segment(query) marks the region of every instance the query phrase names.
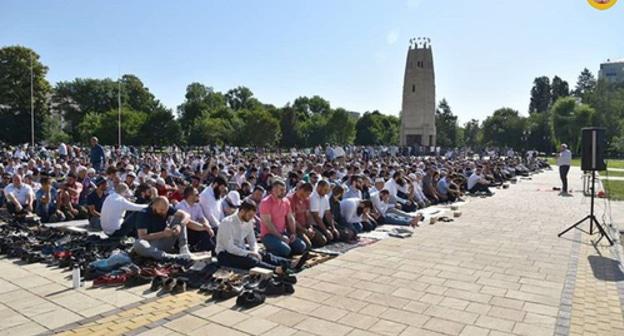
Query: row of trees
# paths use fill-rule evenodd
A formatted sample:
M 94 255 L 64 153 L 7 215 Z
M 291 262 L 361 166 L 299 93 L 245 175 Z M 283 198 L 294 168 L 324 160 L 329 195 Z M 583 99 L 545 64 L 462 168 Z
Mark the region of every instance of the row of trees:
M 231 144 L 245 146 L 307 147 L 327 143 L 370 145 L 398 143 L 400 122 L 398 117 L 382 114 L 377 111 L 364 113 L 360 118 L 341 108 L 333 108 L 328 101 L 318 96 L 298 98 L 282 107 L 260 102 L 247 87 L 238 87 L 223 93 L 201 83 L 192 83 L 186 87 L 185 99 L 175 112 L 164 106 L 135 75 L 125 75 L 119 80 L 86 78 L 60 82 L 53 86 L 46 80 L 48 68 L 39 61 L 39 57 L 32 49 L 17 46 L 0 48 L 0 141 L 11 143 L 22 143 L 30 141 L 31 73 L 34 94 L 35 136 L 53 143 L 62 142 L 84 142 L 92 135 L 97 135 L 104 144 L 117 144 L 118 105 L 121 101 L 122 139 L 123 144 L 158 145 L 181 144 L 197 145 L 214 144 Z M 533 84 L 527 118 L 511 108 L 501 108 L 481 122 L 474 119 L 460 126 L 446 99 L 442 99 L 436 111 L 436 121 L 438 145 L 445 147 L 469 146 L 475 148 L 490 146 L 535 149 L 549 153 L 560 143 L 569 143 L 574 150 L 578 148 L 580 128 L 592 125 L 607 127 L 607 135 L 612 151 L 624 151 L 624 86 L 597 81 L 591 72 L 586 69 L 580 75 L 574 90 L 570 90 L 568 83 L 557 76 L 551 80 L 545 76 L 536 78 Z
M 383 115 L 378 112 L 366 113 L 361 119 L 342 108 L 332 108 L 328 101 L 318 96 L 297 98 L 290 104 L 280 107 L 260 102 L 247 87 L 239 87 L 222 93 L 200 83 L 192 83 L 186 87 L 185 99 L 175 112 L 165 107 L 136 76 L 126 74 L 120 80 L 86 78 L 60 82 L 53 86 L 46 79 L 48 68 L 39 62 L 39 56 L 31 49 L 17 46 L 0 48 L 0 141 L 15 144 L 29 142 L 31 113 L 30 101 L 31 69 L 34 82 L 35 137 L 52 143 L 63 142 L 84 142 L 92 135 L 98 136 L 103 144 L 117 144 L 117 129 L 119 114 L 123 126 L 121 132 L 122 143 L 132 145 L 154 145 L 183 144 L 195 145 L 216 144 L 231 144 L 243 146 L 267 146 L 300 147 L 328 143 L 394 144 L 398 142 L 398 118 Z M 122 107 L 119 113 L 119 101 Z
M 465 145 L 478 148 L 485 146 L 508 147 L 519 149 L 536 149 L 543 152 L 549 153 L 555 150 L 559 144 L 566 143 L 575 151 L 579 152 L 581 128 L 591 126 L 606 127 L 609 150 L 612 154 L 624 152 L 624 83 L 618 84 L 598 81 L 588 69 L 584 69 L 579 76 L 574 90 L 570 90 L 569 84 L 556 75 L 552 80 L 545 76 L 536 78 L 533 84 L 527 117 L 523 116 L 516 110 L 509 108 L 498 109 L 481 123 L 474 119 L 460 126 L 447 101 L 442 99 L 435 114 L 439 145 L 450 147 L 460 147 Z

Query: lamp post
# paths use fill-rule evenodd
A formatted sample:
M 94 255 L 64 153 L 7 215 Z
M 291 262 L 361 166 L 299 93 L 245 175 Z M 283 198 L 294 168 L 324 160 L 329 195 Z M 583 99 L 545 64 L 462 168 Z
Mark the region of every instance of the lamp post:
M 33 56 L 31 51 L 30 56 L 30 87 L 31 109 L 31 145 L 34 151 L 35 144 L 35 140 L 34 119 L 34 81 L 33 60 Z

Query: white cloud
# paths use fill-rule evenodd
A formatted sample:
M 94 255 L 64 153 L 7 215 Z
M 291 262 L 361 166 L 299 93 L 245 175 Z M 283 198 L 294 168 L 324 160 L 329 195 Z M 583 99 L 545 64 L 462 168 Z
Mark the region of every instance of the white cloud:
M 390 45 L 391 45 L 395 44 L 398 40 L 400 33 L 401 32 L 397 29 L 392 29 L 386 36 L 386 42 Z

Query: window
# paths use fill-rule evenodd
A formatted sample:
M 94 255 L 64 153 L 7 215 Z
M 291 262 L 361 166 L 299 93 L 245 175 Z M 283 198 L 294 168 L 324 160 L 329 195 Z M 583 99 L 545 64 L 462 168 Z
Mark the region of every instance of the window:
M 412 92 L 415 92 L 415 85 L 412 85 Z

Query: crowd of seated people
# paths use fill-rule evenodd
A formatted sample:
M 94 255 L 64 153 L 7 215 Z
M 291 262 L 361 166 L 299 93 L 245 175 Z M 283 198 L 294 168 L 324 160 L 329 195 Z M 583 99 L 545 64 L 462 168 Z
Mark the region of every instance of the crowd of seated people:
M 212 252 L 222 264 L 246 269 L 257 266 L 269 268 L 284 266 L 288 258 L 334 242 L 354 242 L 360 232 L 370 231 L 383 224 L 418 226 L 423 217 L 417 211 L 431 205 L 462 200 L 468 194 L 493 195 L 490 189 L 518 176 L 524 176 L 547 165 L 539 160 L 526 160 L 516 155 L 480 157 L 457 151 L 451 155 L 415 156 L 395 148 L 384 150 L 373 147 L 338 146 L 267 153 L 232 147 L 207 147 L 199 151 L 183 151 L 177 148 L 155 151 L 121 148 L 106 149 L 93 137 L 90 149 L 62 144 L 62 151 L 53 148 L 20 146 L 18 150 L 0 150 L 1 202 L 11 216 L 22 217 L 34 214 L 44 223 L 81 219 L 88 220 L 90 227 L 114 238 L 131 237 L 136 238 L 133 250 L 136 254 L 156 259 L 189 257 L 192 252 Z M 257 240 L 265 247 L 262 252 L 258 249 Z

